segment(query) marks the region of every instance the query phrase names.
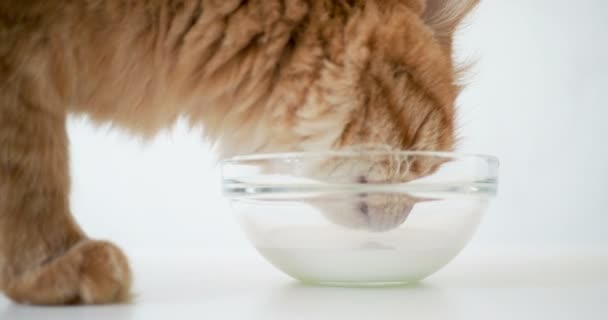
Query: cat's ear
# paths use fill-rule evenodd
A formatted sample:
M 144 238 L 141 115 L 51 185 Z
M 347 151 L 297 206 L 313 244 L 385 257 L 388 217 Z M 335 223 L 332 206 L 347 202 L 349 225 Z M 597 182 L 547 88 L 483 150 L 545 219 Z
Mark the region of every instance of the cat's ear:
M 423 19 L 434 31 L 435 35 L 438 40 L 447 50 L 451 52 L 453 34 L 462 21 L 476 6 L 479 2 L 479 0 L 420 0 L 422 3 L 422 15 Z

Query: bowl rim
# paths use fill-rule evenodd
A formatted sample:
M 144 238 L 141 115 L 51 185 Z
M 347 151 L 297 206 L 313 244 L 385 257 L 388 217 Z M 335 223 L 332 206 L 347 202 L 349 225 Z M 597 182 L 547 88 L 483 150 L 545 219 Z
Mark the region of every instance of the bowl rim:
M 236 156 L 220 161 L 223 190 L 224 195 L 230 198 L 260 198 L 266 195 L 273 195 L 303 194 L 314 195 L 319 192 L 330 192 L 334 193 L 355 192 L 418 193 L 422 192 L 471 194 L 494 197 L 497 193 L 499 161 L 496 157 L 488 155 L 437 151 L 429 151 L 375 150 L 338 150 L 305 152 L 261 153 Z M 474 165 L 486 168 L 482 176 L 457 182 L 457 186 L 452 182 L 424 182 L 420 181 L 381 183 L 376 184 L 372 183 L 365 184 L 357 183 L 316 183 L 311 182 L 304 184 L 282 183 L 261 180 L 252 182 L 239 176 L 225 175 L 225 169 L 251 164 L 256 165 L 263 161 L 276 162 L 304 160 L 321 157 L 367 157 L 376 155 L 381 156 L 388 155 L 434 157 L 463 162 L 478 162 Z
M 369 156 L 397 155 L 402 156 L 417 156 L 456 159 L 460 160 L 469 159 L 474 159 L 481 160 L 491 165 L 498 167 L 500 163 L 499 159 L 495 156 L 486 154 L 474 153 L 465 153 L 441 151 L 395 150 L 379 150 L 375 149 L 369 150 L 364 149 L 360 150 L 338 150 L 316 151 L 277 152 L 247 154 L 230 157 L 219 161 L 220 166 L 242 162 L 255 161 L 277 161 L 299 159 L 305 159 L 323 157 L 356 157 L 364 155 Z

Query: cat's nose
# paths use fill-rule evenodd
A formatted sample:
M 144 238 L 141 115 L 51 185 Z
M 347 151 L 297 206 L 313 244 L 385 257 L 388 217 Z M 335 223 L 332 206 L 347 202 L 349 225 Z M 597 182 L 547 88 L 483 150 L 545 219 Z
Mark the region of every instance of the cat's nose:
M 357 208 L 358 212 L 365 221 L 366 229 L 377 232 L 381 232 L 391 230 L 396 228 L 403 224 L 407 219 L 414 206 L 412 202 L 406 201 L 394 196 L 370 195 L 367 199 L 359 201 Z
M 359 195 L 359 200 L 356 207 L 361 220 L 365 221 L 364 225 L 367 230 L 379 232 L 386 231 L 396 228 L 405 222 L 414 206 L 414 202 L 409 197 L 396 194 L 370 194 L 364 193 Z M 362 175 L 357 177 L 357 183 L 362 184 L 369 184 L 369 179 Z
M 369 207 L 365 201 L 360 201 L 358 207 L 359 211 L 364 215 L 368 215 L 369 213 Z

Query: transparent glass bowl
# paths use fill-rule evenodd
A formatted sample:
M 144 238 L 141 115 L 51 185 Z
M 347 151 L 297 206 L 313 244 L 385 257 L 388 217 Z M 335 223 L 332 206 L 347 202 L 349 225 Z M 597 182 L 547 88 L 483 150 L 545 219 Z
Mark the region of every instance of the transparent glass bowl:
M 264 154 L 236 157 L 222 162 L 223 189 L 241 226 L 256 249 L 273 265 L 287 274 L 303 282 L 327 285 L 357 286 L 397 285 L 419 281 L 442 268 L 460 252 L 471 238 L 488 203 L 496 194 L 498 161 L 494 157 L 478 155 L 462 155 L 450 153 L 364 150 L 311 153 Z

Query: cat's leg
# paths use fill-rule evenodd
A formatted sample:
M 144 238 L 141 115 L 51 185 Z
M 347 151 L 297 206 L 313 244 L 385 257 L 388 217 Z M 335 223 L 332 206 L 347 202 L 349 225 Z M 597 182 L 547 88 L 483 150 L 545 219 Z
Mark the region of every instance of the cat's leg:
M 19 91 L 20 84 L 0 78 L 0 290 L 16 302 L 40 304 L 95 303 L 109 303 L 123 301 L 128 298 L 131 279 L 131 275 L 127 260 L 121 251 L 111 243 L 88 239 L 71 216 L 69 202 L 68 138 L 66 132 L 66 119 L 63 111 L 57 112 L 48 107 L 45 100 L 32 98 L 32 92 L 25 92 L 26 85 Z

